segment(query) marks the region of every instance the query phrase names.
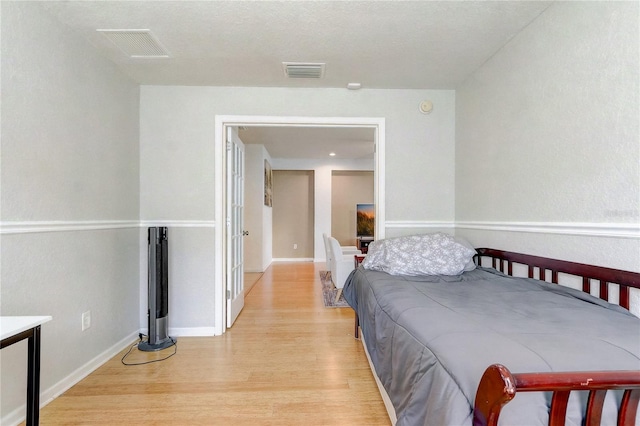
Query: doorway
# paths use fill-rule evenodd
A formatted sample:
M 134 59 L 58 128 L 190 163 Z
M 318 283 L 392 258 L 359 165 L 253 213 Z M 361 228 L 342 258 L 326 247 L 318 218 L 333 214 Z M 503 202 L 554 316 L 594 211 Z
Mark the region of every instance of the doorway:
M 225 281 L 225 266 L 229 253 L 226 252 L 225 230 L 227 225 L 225 193 L 225 187 L 228 180 L 227 170 L 225 166 L 227 153 L 225 139 L 226 129 L 230 127 L 253 126 L 306 127 L 361 128 L 374 129 L 374 198 L 376 221 L 376 238 L 384 238 L 384 174 L 385 118 L 355 117 L 286 117 L 264 116 L 226 116 L 220 115 L 215 117 L 215 159 L 214 163 L 215 191 L 215 219 L 216 237 L 215 246 L 216 252 L 214 262 L 215 269 L 214 288 L 215 295 L 214 302 L 214 329 L 216 335 L 223 334 L 226 329 L 226 305 L 227 285 Z M 322 242 L 321 236 L 314 236 L 317 241 Z
M 314 203 L 315 189 L 314 170 L 273 170 L 274 203 L 272 209 L 272 254 L 273 260 L 314 261 L 314 252 L 315 208 Z
M 337 170 L 332 170 L 331 195 L 331 236 L 337 239 L 341 246 L 359 246 L 358 242 L 357 217 L 357 206 L 365 203 L 370 204 L 374 204 L 374 179 L 373 172 L 367 171 Z

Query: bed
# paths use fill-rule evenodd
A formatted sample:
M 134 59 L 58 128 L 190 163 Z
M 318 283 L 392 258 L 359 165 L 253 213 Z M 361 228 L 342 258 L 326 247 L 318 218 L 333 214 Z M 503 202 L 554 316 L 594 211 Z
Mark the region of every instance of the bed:
M 366 261 L 377 248 L 373 244 L 365 261 L 348 278 L 343 291 L 345 298 L 356 313 L 356 334 L 360 333 L 371 365 L 384 397 L 391 403 L 392 419 L 398 425 L 580 425 L 615 424 L 634 425 L 640 396 L 640 319 L 629 312 L 631 288 L 640 289 L 640 274 L 636 273 L 484 248 L 475 250 L 473 265 L 458 263 L 463 267 L 458 274 L 400 274 L 367 268 Z M 404 259 L 418 254 L 405 245 L 400 250 Z M 516 271 L 525 274 L 525 278 L 513 277 Z M 564 279 L 571 287 L 557 284 Z

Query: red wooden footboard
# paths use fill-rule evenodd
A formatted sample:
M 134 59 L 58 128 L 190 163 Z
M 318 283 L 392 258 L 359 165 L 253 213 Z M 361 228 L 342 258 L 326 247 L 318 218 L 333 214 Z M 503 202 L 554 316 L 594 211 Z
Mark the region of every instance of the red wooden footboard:
M 505 367 L 499 364 L 493 364 L 486 370 L 480 382 L 476 395 L 474 411 L 474 426 L 497 426 L 501 408 L 514 398 L 518 392 L 547 391 L 553 392 L 549 416 L 549 426 L 564 426 L 568 400 L 571 391 L 589 391 L 589 395 L 583 424 L 589 426 L 600 425 L 603 405 L 607 390 L 625 390 L 618 412 L 618 426 L 634 426 L 640 397 L 640 371 L 615 371 L 528 373 L 513 374 Z
M 553 392 L 549 417 L 549 426 L 564 425 L 568 399 L 571 391 L 589 391 L 588 402 L 584 418 L 586 426 L 600 425 L 603 404 L 607 390 L 624 390 L 624 394 L 618 413 L 618 425 L 630 426 L 635 424 L 640 398 L 640 371 L 615 371 L 528 373 L 512 374 L 507 368 L 499 364 L 494 364 L 485 371 L 477 390 L 474 412 L 474 425 L 497 425 L 499 415 L 502 407 L 514 398 L 518 392 L 544 391 Z M 487 257 L 491 259 L 491 266 L 508 275 L 513 275 L 513 264 L 527 265 L 528 277 L 546 280 L 550 271 L 552 283 L 559 284 L 559 273 L 580 277 L 582 281 L 582 291 L 591 293 L 591 283 L 597 281 L 599 298 L 610 301 L 609 283 L 619 287 L 619 305 L 629 310 L 630 298 L 630 288 L 640 288 L 640 273 L 626 271 L 486 248 L 478 248 L 478 263 L 482 264 L 482 258 Z

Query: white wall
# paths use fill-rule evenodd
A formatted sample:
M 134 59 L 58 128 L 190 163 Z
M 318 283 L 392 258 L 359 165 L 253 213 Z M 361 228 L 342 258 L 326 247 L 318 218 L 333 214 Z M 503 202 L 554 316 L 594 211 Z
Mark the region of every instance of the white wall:
M 456 92 L 456 220 L 459 234 L 467 236 L 473 244 L 562 258 L 640 272 L 640 245 L 638 234 L 640 219 L 639 47 L 638 30 L 639 6 L 637 2 L 556 2 L 473 74 Z M 514 232 L 502 231 L 500 227 L 510 227 Z
M 262 213 L 262 227 L 263 231 L 262 242 L 262 271 L 266 270 L 271 263 L 273 258 L 273 228 L 272 224 L 273 220 L 272 207 L 264 206 L 263 204 Z
M 138 329 L 139 290 L 138 239 L 139 170 L 138 117 L 139 87 L 122 76 L 112 63 L 97 55 L 94 48 L 66 30 L 33 2 L 2 2 L 1 30 L 2 73 L 1 162 L 1 315 L 51 315 L 54 319 L 42 327 L 41 402 L 46 402 L 133 341 Z M 25 414 L 26 376 L 26 341 L 1 350 L 1 424 L 16 424 Z M 91 310 L 92 328 L 81 332 L 81 314 Z
M 202 263 L 175 280 L 183 301 L 177 304 L 176 293 L 170 293 L 173 321 L 170 314 L 170 328 L 210 327 L 214 318 L 212 307 L 216 305 L 212 270 L 215 254 L 213 244 L 222 228 L 215 223 L 214 186 L 214 144 L 216 115 L 288 116 L 321 116 L 386 117 L 386 218 L 393 220 L 414 219 L 454 221 L 454 92 L 435 90 L 375 90 L 256 88 L 210 87 L 178 87 L 142 86 L 141 91 L 140 117 L 141 185 L 141 218 L 144 222 L 174 224 L 202 230 L 208 236 L 200 241 L 183 240 L 189 247 L 179 247 L 175 250 L 194 250 L 202 254 Z M 432 115 L 422 115 L 417 106 L 424 99 L 431 99 L 435 106 Z M 321 234 L 315 237 L 315 256 L 320 259 L 325 258 Z M 271 220 L 265 214 L 263 230 Z M 414 182 L 421 182 L 420 191 L 415 190 Z M 327 184 L 331 185 L 329 171 Z M 330 219 L 330 209 L 325 217 Z

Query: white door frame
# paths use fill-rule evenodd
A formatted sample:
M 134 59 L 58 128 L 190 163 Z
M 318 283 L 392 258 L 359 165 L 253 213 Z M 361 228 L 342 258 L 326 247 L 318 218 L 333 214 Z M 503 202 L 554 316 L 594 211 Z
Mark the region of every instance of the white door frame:
M 373 128 L 375 141 L 374 164 L 374 182 L 375 228 L 376 238 L 384 238 L 385 232 L 384 202 L 385 198 L 385 118 L 377 117 L 297 117 L 273 116 L 220 115 L 215 115 L 214 159 L 215 197 L 215 224 L 214 293 L 214 335 L 222 335 L 226 330 L 226 315 L 225 272 L 224 267 L 226 259 L 224 230 L 225 211 L 224 187 L 226 180 L 226 169 L 225 165 L 226 157 L 225 128 L 231 126 L 267 126 L 290 127 L 358 127 Z

